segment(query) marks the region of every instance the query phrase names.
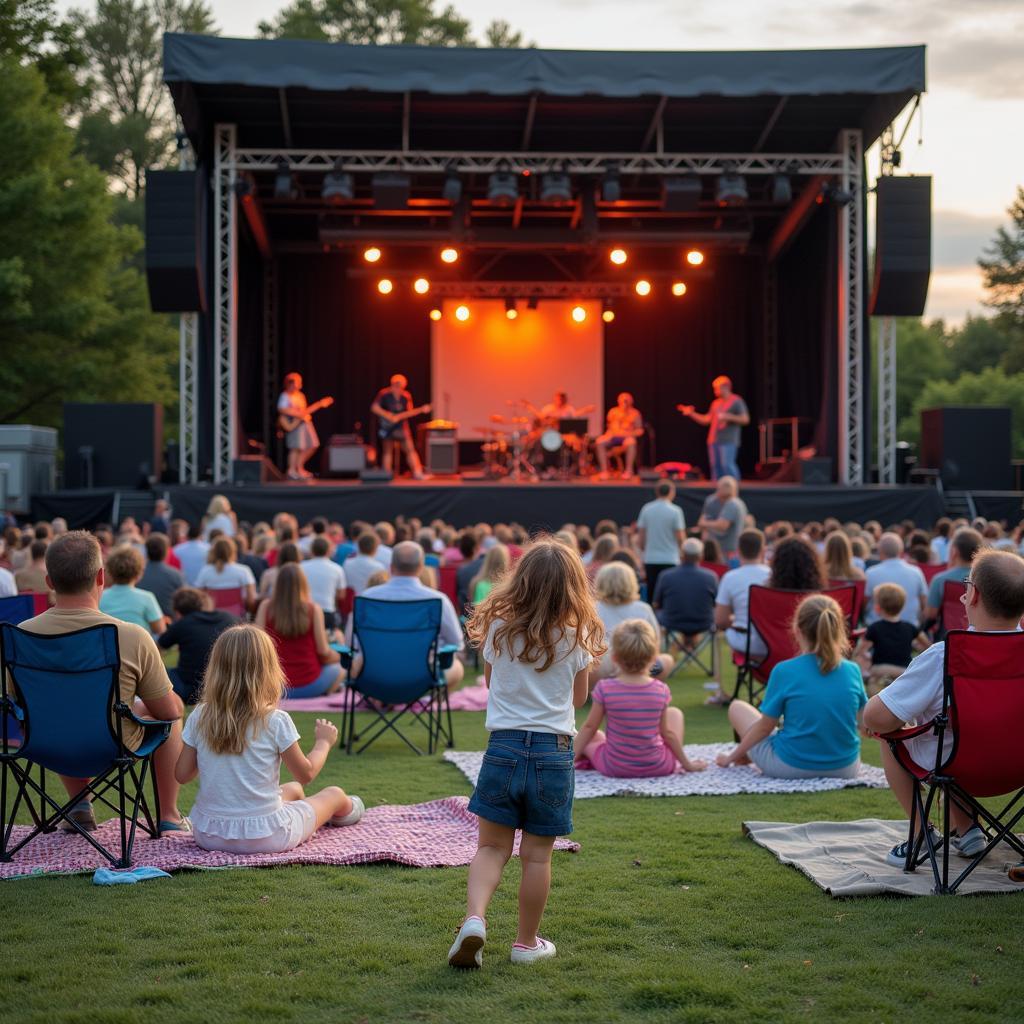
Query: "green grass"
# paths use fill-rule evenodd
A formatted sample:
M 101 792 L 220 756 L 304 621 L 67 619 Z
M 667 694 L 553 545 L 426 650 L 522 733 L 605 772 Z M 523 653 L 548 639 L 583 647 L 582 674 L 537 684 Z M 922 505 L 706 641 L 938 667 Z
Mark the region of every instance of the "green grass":
M 1017 896 L 833 900 L 739 833 L 743 819 L 794 821 L 898 816 L 888 791 L 848 790 L 824 794 L 582 800 L 573 808 L 580 854 L 555 854 L 553 889 L 542 932 L 559 944 L 558 959 L 529 968 L 512 968 L 506 956 L 515 931 L 517 862 L 511 864 L 489 914 L 490 939 L 482 972 L 456 973 L 445 967 L 445 955 L 464 908 L 466 869 L 419 870 L 387 865 L 188 873 L 135 887 L 95 888 L 87 876 L 3 883 L 4 952 L 0 960 L 0 1021 L 99 1024 L 193 1021 L 370 1022 L 686 1022 L 947 1020 L 965 1023 L 1019 1018 L 1022 903 Z M 471 791 L 462 774 L 438 758 L 416 758 L 395 740 L 383 740 L 359 759 L 333 753 L 318 783 L 339 783 L 369 804 L 414 802 Z M 685 708 L 688 742 L 728 740 L 723 711 L 703 707 L 700 680 L 691 676 L 673 684 L 677 704 Z M 485 743 L 482 713 L 455 715 L 458 748 L 479 750 Z M 306 744 L 311 740 L 313 715 L 295 715 Z M 865 746 L 866 759 L 877 764 L 877 751 Z

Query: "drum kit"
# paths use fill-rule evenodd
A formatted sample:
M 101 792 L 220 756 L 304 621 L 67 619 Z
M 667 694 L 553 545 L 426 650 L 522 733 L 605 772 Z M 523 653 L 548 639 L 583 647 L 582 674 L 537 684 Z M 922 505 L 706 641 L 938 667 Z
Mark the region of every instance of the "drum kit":
M 510 410 L 508 414 L 494 413 L 489 416 L 490 425 L 475 428 L 483 437 L 484 475 L 492 479 L 508 478 L 517 481 L 523 479 L 539 480 L 542 475 L 550 479 L 568 479 L 587 475 L 590 470 L 589 445 L 586 417 L 563 419 L 553 423 L 525 414 L 529 402 L 508 400 Z

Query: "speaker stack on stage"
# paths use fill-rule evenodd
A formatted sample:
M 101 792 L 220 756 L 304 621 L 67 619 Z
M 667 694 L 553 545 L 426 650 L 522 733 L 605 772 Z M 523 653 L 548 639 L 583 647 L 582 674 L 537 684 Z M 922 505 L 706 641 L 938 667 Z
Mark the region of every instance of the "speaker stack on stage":
M 146 176 L 145 226 L 146 242 L 146 273 L 152 309 L 156 312 L 202 312 L 206 310 L 205 280 L 202 248 L 205 195 L 202 176 L 197 171 L 164 171 L 148 170 Z
M 938 471 L 944 487 L 957 490 L 1009 490 L 1013 487 L 1011 455 L 1011 409 L 1004 407 L 959 406 L 929 409 L 921 411 L 921 439 L 918 466 Z
M 65 486 L 69 488 L 110 487 L 148 487 L 150 479 L 160 475 L 163 440 L 163 410 L 161 405 L 152 403 L 65 403 L 63 408 L 65 465 L 64 470 Z

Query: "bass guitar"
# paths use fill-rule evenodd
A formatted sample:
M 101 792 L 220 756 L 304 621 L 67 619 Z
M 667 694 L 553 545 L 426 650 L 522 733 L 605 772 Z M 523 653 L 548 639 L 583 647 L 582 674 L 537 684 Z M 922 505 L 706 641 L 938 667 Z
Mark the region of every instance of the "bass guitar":
M 380 417 L 380 423 L 378 433 L 381 440 L 393 439 L 396 435 L 399 425 L 415 416 L 431 412 L 431 404 L 427 404 L 400 412 L 389 414 L 388 418 Z
M 321 409 L 331 406 L 334 402 L 334 398 L 330 395 L 325 397 L 307 407 L 303 417 L 289 415 L 283 412 L 279 412 L 278 419 L 278 425 L 284 432 L 290 432 L 298 427 L 304 422 L 311 422 L 312 415 Z

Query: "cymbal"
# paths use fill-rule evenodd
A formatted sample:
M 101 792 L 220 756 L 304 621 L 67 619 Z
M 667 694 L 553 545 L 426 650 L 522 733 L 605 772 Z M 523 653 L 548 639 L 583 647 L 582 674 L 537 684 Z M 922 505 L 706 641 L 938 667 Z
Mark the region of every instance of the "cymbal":
M 506 432 L 490 426 L 480 426 L 472 428 L 475 433 L 479 433 L 497 436 L 503 436 Z
M 509 417 L 506 422 L 512 424 L 528 424 L 532 422 L 530 418 L 525 416 L 518 416 L 514 417 Z
M 490 414 L 489 418 L 492 423 L 496 423 L 503 424 L 506 422 L 505 417 L 500 414 Z

